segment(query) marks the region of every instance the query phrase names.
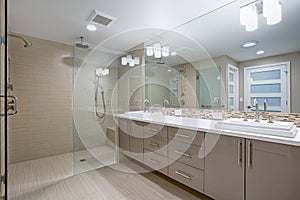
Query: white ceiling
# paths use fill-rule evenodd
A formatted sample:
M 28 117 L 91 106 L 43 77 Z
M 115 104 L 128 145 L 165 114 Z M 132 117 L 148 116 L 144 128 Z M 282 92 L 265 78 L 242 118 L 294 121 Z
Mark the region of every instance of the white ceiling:
M 212 1 L 202 0 L 147 0 L 64 0 L 9 0 L 9 30 L 13 32 L 68 44 L 74 44 L 74 42 L 79 40 L 79 36 L 84 36 L 87 43 L 96 44 L 108 38 L 121 33 L 137 29 L 147 28 L 145 36 L 153 35 L 157 33 L 158 29 L 170 29 L 182 24 L 187 21 L 234 0 L 214 0 Z M 97 32 L 89 32 L 84 28 L 88 23 L 87 19 L 93 11 L 95 9 L 118 19 L 108 28 L 99 26 Z M 124 40 L 124 45 L 136 44 L 136 38 L 131 35 Z M 139 36 L 144 35 L 141 31 Z
M 239 24 L 239 7 L 253 0 L 162 0 L 129 0 L 125 1 L 119 0 L 112 0 L 108 1 L 100 0 L 64 0 L 60 1 L 54 0 L 9 0 L 9 30 L 13 32 L 67 44 L 73 44 L 78 40 L 81 35 L 85 37 L 86 42 L 96 45 L 105 40 L 114 37 L 110 42 L 107 42 L 105 47 L 120 51 L 124 51 L 158 34 L 170 29 L 187 37 L 182 40 L 178 40 L 178 34 L 172 34 L 166 33 L 162 34 L 160 38 L 170 45 L 171 49 L 184 49 L 187 55 L 192 53 L 186 50 L 194 48 L 195 43 L 203 47 L 202 51 L 207 50 L 207 53 L 212 57 L 227 55 L 238 61 L 254 59 L 259 57 L 254 53 L 259 49 L 263 49 L 266 53 L 262 57 L 281 54 L 296 51 L 300 51 L 300 0 L 282 0 L 283 14 L 283 21 L 276 25 L 270 26 L 266 25 L 265 19 L 260 16 L 259 29 L 253 32 L 246 32 L 244 27 Z M 99 26 L 97 31 L 93 32 L 86 31 L 85 27 L 88 23 L 87 19 L 94 8 L 118 19 L 111 26 L 107 28 Z M 257 40 L 260 42 L 257 47 L 249 49 L 241 49 L 240 44 L 248 40 Z M 231 2 L 234 2 L 221 9 L 196 19 L 195 18 Z M 177 27 L 193 19 L 195 20 L 182 26 Z M 196 54 L 193 59 L 202 59 L 199 57 L 195 58 Z

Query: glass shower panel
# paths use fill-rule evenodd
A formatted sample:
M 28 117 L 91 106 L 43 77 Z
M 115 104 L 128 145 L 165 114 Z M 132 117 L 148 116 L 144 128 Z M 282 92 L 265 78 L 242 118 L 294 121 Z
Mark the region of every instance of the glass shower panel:
M 7 77 L 6 78 L 7 70 L 7 48 L 6 44 L 7 28 L 6 22 L 7 18 L 6 7 L 8 2 L 4 0 L 0 0 L 0 40 L 1 38 L 0 47 L 0 92 L 1 96 L 0 99 L 0 110 L 1 114 L 0 121 L 0 174 L 1 178 L 0 185 L 0 198 L 7 199 L 7 186 L 6 182 L 7 178 L 7 136 L 7 110 L 5 105 L 7 101 L 7 85 L 6 81 Z
M 220 99 L 221 93 L 220 95 L 221 90 L 220 77 L 221 76 L 220 69 L 219 67 L 210 67 L 212 68 L 203 69 L 199 70 L 199 77 L 197 81 L 198 100 L 200 108 L 205 109 L 220 109 Z
M 74 128 L 73 132 L 74 140 L 74 174 L 76 174 L 103 167 L 115 164 L 117 160 L 116 137 L 116 125 L 112 115 L 115 108 L 112 104 L 111 101 L 112 92 L 116 84 L 118 75 L 118 62 L 113 60 L 115 56 L 100 49 L 91 46 L 88 48 L 80 48 L 75 45 L 74 48 L 74 59 L 73 82 L 73 108 Z M 108 61 L 111 63 L 108 65 Z

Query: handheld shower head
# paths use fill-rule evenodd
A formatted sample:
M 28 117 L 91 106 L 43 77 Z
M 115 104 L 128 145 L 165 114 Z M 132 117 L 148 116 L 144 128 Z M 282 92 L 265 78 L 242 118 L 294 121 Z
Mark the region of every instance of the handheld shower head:
M 32 46 L 32 43 L 31 43 L 27 41 L 22 37 L 17 35 L 12 34 L 8 34 L 8 36 L 9 36 L 21 39 L 24 43 L 24 47 L 27 48 Z
M 32 46 L 32 43 L 25 41 L 24 47 L 27 48 Z

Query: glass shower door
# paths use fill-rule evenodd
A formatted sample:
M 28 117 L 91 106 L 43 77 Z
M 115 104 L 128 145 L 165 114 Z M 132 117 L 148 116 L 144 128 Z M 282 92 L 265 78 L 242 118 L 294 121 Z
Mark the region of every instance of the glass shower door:
M 0 121 L 0 176 L 0 199 L 7 199 L 7 186 L 6 182 L 7 178 L 7 144 L 6 146 L 7 140 L 7 103 L 6 105 L 7 99 L 7 88 L 6 79 L 7 67 L 6 69 L 7 63 L 7 49 L 6 42 L 7 28 L 6 23 L 7 15 L 6 11 L 7 1 L 4 0 L 0 0 L 0 35 L 1 39 L 0 58 L 0 93 L 1 97 L 0 98 L 0 110 L 1 114 Z

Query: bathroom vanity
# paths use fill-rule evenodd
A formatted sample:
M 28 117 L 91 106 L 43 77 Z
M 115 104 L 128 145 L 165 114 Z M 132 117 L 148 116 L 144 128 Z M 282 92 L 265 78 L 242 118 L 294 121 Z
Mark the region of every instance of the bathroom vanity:
M 217 200 L 267 200 L 265 199 L 280 200 L 285 199 L 294 200 L 299 199 L 300 193 L 300 134 L 298 133 L 293 137 L 284 137 L 230 130 L 216 128 L 216 121 L 210 120 L 180 117 L 170 116 L 143 116 L 123 114 L 116 115 L 119 125 L 119 142 L 120 152 L 169 177 Z

